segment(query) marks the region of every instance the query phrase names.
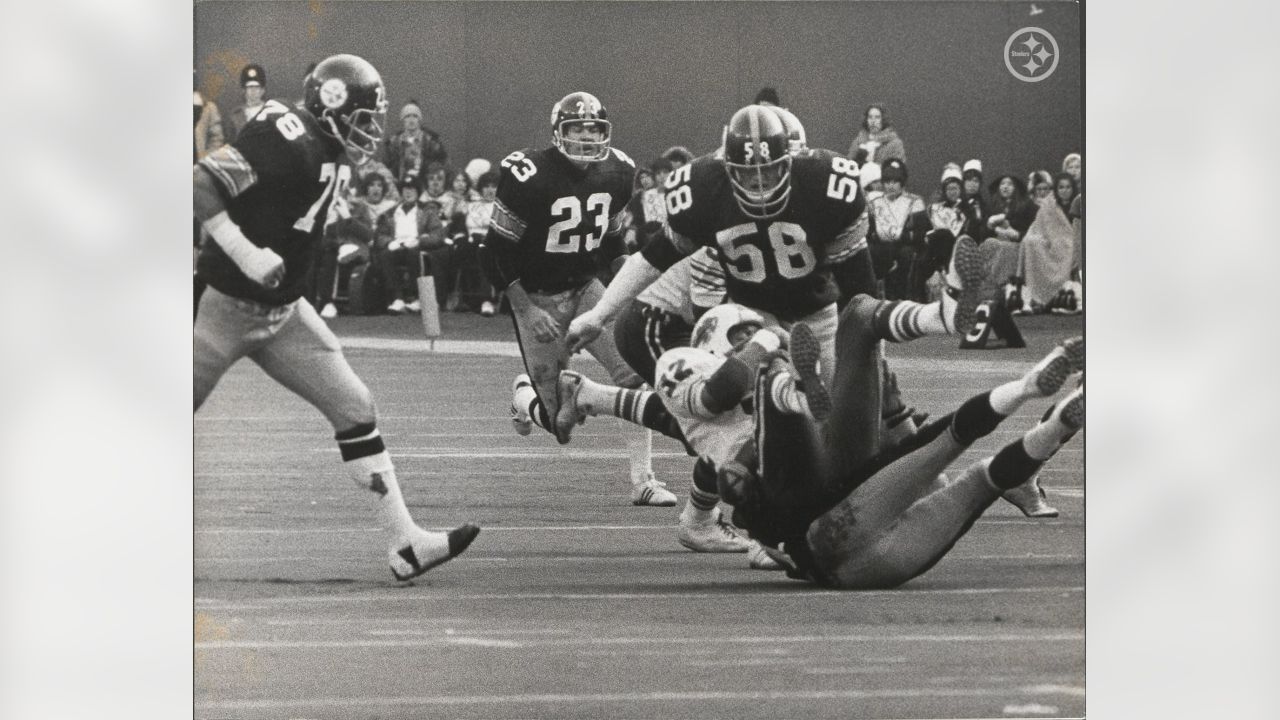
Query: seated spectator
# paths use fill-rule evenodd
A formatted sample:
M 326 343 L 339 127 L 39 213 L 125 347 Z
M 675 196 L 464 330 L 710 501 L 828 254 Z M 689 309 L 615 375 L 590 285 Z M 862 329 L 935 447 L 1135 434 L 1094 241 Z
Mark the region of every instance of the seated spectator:
M 231 131 L 226 139 L 228 143 L 234 142 L 245 125 L 264 107 L 266 100 L 266 79 L 265 70 L 258 64 L 249 64 L 243 68 L 240 74 L 240 84 L 242 88 L 244 103 L 233 110 L 230 116 Z
M 481 269 L 479 258 L 479 249 L 486 237 L 495 204 L 500 173 L 496 171 L 490 171 L 480 176 L 478 183 L 479 197 L 468 203 L 464 222 L 465 234 L 455 244 L 455 268 L 457 288 L 461 298 L 479 302 L 479 314 L 491 318 L 496 312 L 499 301 L 493 287 Z
M 655 183 L 653 172 L 649 168 L 643 167 L 639 167 L 635 172 L 633 179 L 633 196 L 653 187 Z
M 1053 182 L 1053 177 L 1047 170 L 1038 170 L 1033 172 L 1028 176 L 1027 185 L 1032 199 L 1039 207 L 1040 201 L 1048 198 L 1053 195 L 1054 191 Z
M 1023 312 L 1047 313 L 1053 300 L 1071 279 L 1076 255 L 1074 231 L 1070 217 L 1070 208 L 1076 197 L 1076 181 L 1070 174 L 1063 172 L 1054 179 L 1050 194 L 1041 197 L 1038 191 L 1036 202 L 1039 209 L 1021 244 L 1025 283 L 1022 290 Z M 1038 176 L 1042 171 L 1033 174 Z
M 966 220 L 961 204 L 963 197 L 963 184 L 961 167 L 954 163 L 948 163 L 943 170 L 939 189 L 940 199 L 930 205 L 929 214 L 932 229 L 947 230 L 954 237 L 959 237 L 964 231 Z
M 401 183 L 400 191 L 401 203 L 380 218 L 372 260 L 374 268 L 392 300 L 388 308 L 389 313 L 400 314 L 417 304 L 417 278 L 419 274 L 419 251 L 437 250 L 444 247 L 444 227 L 434 209 L 423 210 L 417 202 L 421 186 L 417 175 L 409 175 Z M 405 298 L 413 299 L 407 304 Z
M 986 226 L 986 220 L 989 215 L 989 204 L 983 192 L 983 184 L 982 162 L 977 159 L 970 159 L 963 165 L 962 172 L 963 185 L 961 207 L 967 221 L 962 232 L 980 243 L 991 233 Z
M 221 115 L 217 106 L 212 100 L 205 99 L 197 86 L 194 90 L 193 104 L 194 108 L 194 162 L 198 161 L 224 144 L 224 134 Z
M 396 205 L 395 199 L 385 198 L 386 183 L 383 178 L 375 173 L 367 176 L 360 184 L 360 196 L 350 201 L 343 197 L 335 198 L 329 222 L 326 227 L 322 245 L 316 291 L 317 295 L 316 306 L 321 307 L 320 316 L 330 320 L 339 314 L 335 298 L 341 279 L 357 266 L 368 262 L 371 256 L 375 232 L 381 215 Z
M 883 105 L 873 104 L 866 109 L 860 130 L 851 144 L 848 154 L 852 158 L 859 148 L 866 150 L 869 160 L 883 166 L 888 159 L 897 158 L 905 164 L 906 158 L 904 144 L 888 120 Z
M 404 178 L 410 171 L 422 176 L 427 168 L 433 164 L 443 166 L 447 165 L 448 156 L 440 137 L 433 131 L 422 127 L 422 110 L 416 100 L 409 100 L 402 108 L 400 112 L 401 131 L 387 138 L 384 148 L 385 164 L 398 179 Z
M 1026 184 L 1019 178 L 1012 175 L 1004 175 L 995 179 L 989 187 L 992 194 L 991 213 L 985 224 L 990 233 L 985 242 L 994 244 L 987 275 L 989 282 L 997 288 L 1003 287 L 1007 297 L 1021 285 L 1019 271 L 1020 243 L 1035 217 L 1038 207 L 1028 199 Z
M 424 206 L 429 202 L 435 202 L 439 207 L 439 213 L 441 221 L 447 224 L 454 212 L 455 196 L 449 192 L 449 174 L 448 169 L 441 165 L 432 164 L 428 167 L 424 177 L 425 178 L 423 191 L 419 197 L 419 204 Z
M 920 196 L 904 191 L 908 177 L 905 163 L 893 157 L 881 168 L 882 195 L 869 202 L 869 225 L 867 237 L 873 265 L 877 279 L 883 282 L 886 299 L 922 301 L 926 298 L 925 282 L 928 266 L 924 246 L 924 237 L 930 226 L 925 204 Z

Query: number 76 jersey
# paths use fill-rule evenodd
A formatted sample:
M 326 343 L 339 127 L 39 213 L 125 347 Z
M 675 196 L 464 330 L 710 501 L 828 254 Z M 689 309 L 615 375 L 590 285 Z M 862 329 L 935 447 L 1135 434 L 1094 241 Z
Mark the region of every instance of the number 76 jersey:
M 857 163 L 831 151 L 814 150 L 793 157 L 791 172 L 791 194 L 785 209 L 773 218 L 761 220 L 745 215 L 737 205 L 723 161 L 708 154 L 670 174 L 666 184 L 667 225 L 665 242 L 650 242 L 642 252 L 650 263 L 663 270 L 701 246 L 714 247 L 725 271 L 727 295 L 735 302 L 770 313 L 785 321 L 793 321 L 815 312 L 836 301 L 839 292 L 830 267 L 866 250 L 865 202 L 859 186 Z
M 491 221 L 491 241 L 515 243 L 522 287 L 528 291 L 555 293 L 582 286 L 596 276 L 598 256 L 603 253 L 610 257 L 622 254 L 621 234 L 635 170 L 634 162 L 619 150 L 611 148 L 608 157 L 583 169 L 568 160 L 558 148 L 550 147 L 539 151 L 527 150 L 513 152 L 502 160 L 496 203 Z M 607 236 L 609 244 L 601 251 Z

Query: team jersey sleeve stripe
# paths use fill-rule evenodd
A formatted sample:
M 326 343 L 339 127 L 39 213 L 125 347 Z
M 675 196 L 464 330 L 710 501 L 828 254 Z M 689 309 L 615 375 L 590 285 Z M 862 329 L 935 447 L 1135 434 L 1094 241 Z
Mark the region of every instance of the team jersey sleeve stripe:
M 691 300 L 700 307 L 710 307 L 720 304 L 723 300 L 725 293 L 725 279 L 723 271 L 719 263 L 710 258 L 706 252 L 697 253 L 690 265 L 691 278 L 690 291 Z
M 863 213 L 854 223 L 846 228 L 837 235 L 834 241 L 828 248 L 828 260 L 835 263 L 842 262 L 850 258 L 858 252 L 867 248 L 867 242 L 866 237 L 869 223 L 867 214 Z
M 224 187 L 231 198 L 236 197 L 248 189 L 257 182 L 258 178 L 257 174 L 239 151 L 234 146 L 226 145 L 212 152 L 200 161 L 200 165 L 210 172 Z
M 518 242 L 524 234 L 527 224 L 514 214 L 498 200 L 495 204 L 489 226 L 500 235 L 514 241 Z

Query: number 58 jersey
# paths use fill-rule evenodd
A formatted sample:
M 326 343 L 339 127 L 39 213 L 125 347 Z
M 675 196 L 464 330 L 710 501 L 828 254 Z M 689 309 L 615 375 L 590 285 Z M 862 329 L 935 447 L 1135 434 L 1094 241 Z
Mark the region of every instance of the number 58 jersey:
M 857 164 L 836 153 L 817 149 L 792 157 L 790 197 L 784 210 L 776 216 L 762 221 L 744 214 L 736 201 L 723 160 L 708 154 L 673 172 L 666 183 L 667 222 L 664 241 L 650 242 L 642 252 L 650 263 L 663 270 L 701 246 L 715 247 L 725 273 L 728 296 L 735 302 L 776 315 L 781 321 L 795 321 L 836 301 L 840 293 L 831 272 L 832 264 L 846 261 L 866 248 L 865 200 L 859 186 Z
M 515 244 L 522 287 L 529 291 L 555 293 L 584 285 L 597 275 L 597 256 L 613 257 L 622 254 L 621 234 L 625 220 L 625 206 L 630 198 L 635 169 L 634 162 L 618 149 L 612 147 L 607 158 L 581 168 L 566 158 L 558 148 L 550 147 L 539 151 L 527 150 L 512 152 L 502 162 L 496 202 L 490 225 L 490 241 Z
M 303 295 L 315 253 L 314 248 L 321 238 L 332 198 L 343 193 L 351 177 L 351 166 L 338 161 L 343 154 L 341 146 L 328 138 L 312 115 L 273 100 L 242 130 L 235 142 L 206 156 L 198 165 L 215 179 L 229 216 L 254 245 L 272 250 L 284 260 L 285 277 L 276 289 L 268 289 L 250 280 L 215 242 L 204 242 L 197 260 L 197 274 L 209 285 L 228 295 L 273 306 L 285 305 Z

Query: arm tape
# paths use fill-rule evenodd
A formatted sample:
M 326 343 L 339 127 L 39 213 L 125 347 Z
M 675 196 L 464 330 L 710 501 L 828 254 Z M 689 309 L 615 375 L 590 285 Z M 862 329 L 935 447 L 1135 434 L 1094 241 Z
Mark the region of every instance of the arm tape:
M 230 219 L 228 213 L 224 210 L 203 222 L 203 226 L 213 239 L 236 264 L 242 267 L 249 257 L 259 250 L 243 233 L 238 225 Z

